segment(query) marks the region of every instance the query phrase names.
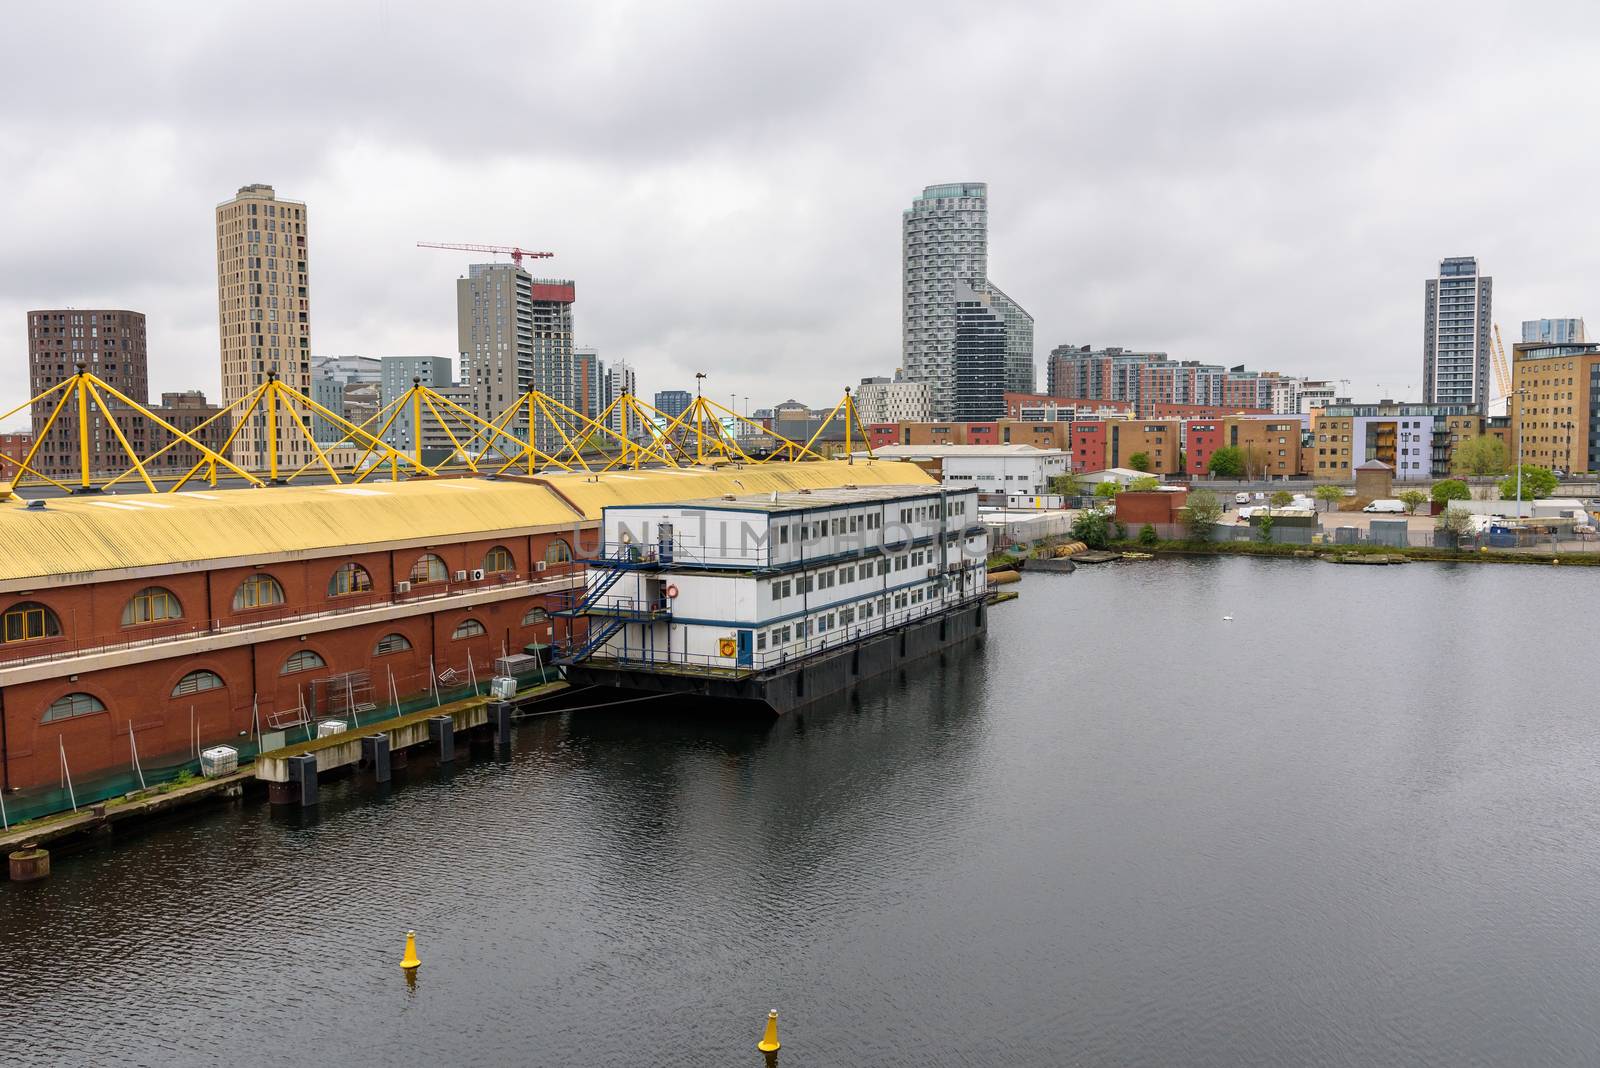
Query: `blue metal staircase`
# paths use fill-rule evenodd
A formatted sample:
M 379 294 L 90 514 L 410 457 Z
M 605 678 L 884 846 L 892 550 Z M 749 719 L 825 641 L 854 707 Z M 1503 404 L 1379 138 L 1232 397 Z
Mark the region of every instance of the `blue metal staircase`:
M 586 636 L 582 645 L 570 650 L 559 648 L 554 659 L 556 664 L 565 666 L 584 660 L 613 637 L 628 621 L 624 618 L 607 618 L 604 623 L 597 627 L 591 627 Z

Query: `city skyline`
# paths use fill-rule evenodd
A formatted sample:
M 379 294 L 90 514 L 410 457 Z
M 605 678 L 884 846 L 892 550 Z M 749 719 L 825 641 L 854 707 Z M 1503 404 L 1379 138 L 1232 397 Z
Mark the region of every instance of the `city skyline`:
M 637 367 L 647 390 L 680 386 L 704 369 L 716 392 L 824 400 L 837 387 L 899 367 L 899 212 L 910 195 L 930 182 L 971 179 L 991 186 L 991 273 L 1036 319 L 1037 352 L 1081 340 L 1350 382 L 1351 395 L 1420 398 L 1416 286 L 1448 255 L 1474 254 L 1496 280 L 1497 319 L 1509 339 L 1523 319 L 1584 315 L 1600 260 L 1580 234 L 1554 252 L 1538 244 L 1539 212 L 1579 197 L 1587 150 L 1559 138 L 1533 163 L 1489 152 L 1464 176 L 1458 161 L 1481 134 L 1474 113 L 1535 103 L 1534 130 L 1572 123 L 1577 103 L 1538 90 L 1579 63 L 1595 15 L 1580 7 L 1546 24 L 1488 7 L 1417 50 L 1432 24 L 1405 12 L 1273 12 L 1238 6 L 1175 14 L 1153 32 L 1099 9 L 1066 20 L 1018 11 L 955 20 L 975 41 L 1006 41 L 1022 51 L 955 108 L 974 120 L 961 145 L 929 135 L 931 118 L 901 104 L 939 75 L 919 51 L 925 31 L 876 10 L 852 16 L 881 29 L 889 54 L 820 33 L 821 17 L 752 15 L 708 5 L 676 18 L 650 14 L 621 30 L 583 12 L 558 12 L 551 27 L 578 45 L 548 59 L 553 79 L 606 32 L 622 65 L 663 83 L 649 100 L 624 81 L 592 88 L 527 151 L 503 144 L 494 121 L 458 122 L 467 81 L 453 58 L 430 64 L 405 94 L 368 94 L 358 85 L 424 47 L 413 9 L 400 3 L 380 14 L 308 12 L 319 42 L 308 64 L 371 34 L 370 55 L 332 81 L 302 70 L 301 112 L 262 102 L 211 107 L 216 42 L 237 28 L 237 15 L 156 12 L 145 29 L 171 37 L 170 78 L 154 77 L 152 56 L 117 49 L 132 15 L 112 12 L 93 26 L 68 28 L 18 12 L 18 34 L 40 43 L 0 77 L 26 99 L 54 39 L 70 32 L 92 75 L 10 120 L 18 147 L 69 121 L 96 136 L 40 159 L 18 153 L 7 168 L 12 196 L 0 199 L 0 323 L 0 393 L 25 400 L 27 309 L 126 307 L 148 314 L 152 391 L 195 388 L 220 397 L 210 208 L 241 185 L 263 181 L 318 212 L 314 354 L 452 352 L 456 327 L 449 287 L 473 259 L 415 250 L 418 238 L 506 241 L 557 252 L 545 273 L 579 280 L 585 291 L 581 340 Z M 817 64 L 712 63 L 709 89 L 649 58 L 663 36 L 702 57 L 709 25 L 759 57 L 770 39 L 814 39 L 838 72 L 818 95 Z M 1511 36 L 1539 47 L 1537 61 L 1481 69 L 1472 105 L 1420 138 L 1414 129 L 1429 104 L 1419 86 L 1488 44 Z M 1153 82 L 1100 81 L 1093 113 L 1068 113 L 1075 86 L 1136 49 L 1161 57 Z M 691 128 L 672 115 L 737 85 L 750 91 L 768 125 L 736 110 Z M 1074 71 L 1056 71 L 1037 50 L 1065 30 L 1099 45 Z M 264 171 L 247 142 L 254 122 L 301 144 Z M 113 199 L 87 165 L 91 143 L 132 162 Z M 1196 37 L 1229 41 L 1226 70 L 1190 47 Z M 904 67 L 903 89 L 890 92 L 871 77 L 884 61 Z M 508 108 L 536 100 L 539 88 L 509 82 Z M 1531 209 L 1516 192 L 1536 176 L 1548 191 Z M 1341 309 L 1330 328 L 1306 329 L 1321 306 Z M 1095 169 L 1078 166 L 1083 146 L 1114 161 Z M 306 114 L 342 114 L 339 129 L 302 121 Z M 109 104 L 96 78 L 123 86 Z

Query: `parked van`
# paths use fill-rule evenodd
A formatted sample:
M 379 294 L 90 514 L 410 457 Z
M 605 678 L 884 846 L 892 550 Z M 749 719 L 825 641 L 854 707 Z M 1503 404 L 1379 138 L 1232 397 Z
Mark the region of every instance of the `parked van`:
M 1373 501 L 1363 508 L 1364 513 L 1391 513 L 1404 514 L 1406 509 L 1404 503 L 1396 499 L 1381 499 Z
M 1247 492 L 1239 492 L 1235 494 L 1234 499 L 1235 504 L 1241 505 L 1248 504 L 1250 500 L 1250 494 Z

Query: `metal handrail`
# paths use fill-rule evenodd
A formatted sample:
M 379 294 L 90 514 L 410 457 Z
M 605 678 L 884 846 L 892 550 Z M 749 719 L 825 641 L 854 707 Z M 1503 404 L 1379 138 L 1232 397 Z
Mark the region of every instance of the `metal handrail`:
M 781 666 L 848 645 L 862 639 L 890 634 L 898 627 L 910 622 L 982 602 L 987 590 L 970 596 L 920 605 L 892 611 L 880 617 L 885 620 L 883 626 L 866 630 L 858 624 L 838 627 L 826 634 L 810 638 L 798 646 L 790 646 L 778 651 L 775 658 L 772 650 L 753 651 L 751 665 L 740 665 L 725 657 L 676 651 L 667 659 L 632 656 L 606 656 L 609 661 L 632 666 L 695 665 L 719 668 L 724 670 L 753 672 Z M 770 625 L 763 625 L 760 630 L 770 629 Z

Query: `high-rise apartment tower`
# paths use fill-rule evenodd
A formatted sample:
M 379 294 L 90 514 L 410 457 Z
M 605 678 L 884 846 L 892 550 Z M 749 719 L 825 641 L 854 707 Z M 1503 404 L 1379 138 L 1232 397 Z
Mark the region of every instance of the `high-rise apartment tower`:
M 957 305 L 960 285 L 994 298 L 984 303 L 1007 327 L 1003 343 L 1007 382 L 1033 389 L 1032 317 L 987 279 L 987 184 L 967 182 L 928 186 L 903 213 L 903 363 L 906 380 L 928 383 L 933 419 L 954 418 L 957 408 Z
M 215 207 L 222 390 L 224 406 L 244 397 L 274 373 L 286 384 L 309 396 L 311 390 L 307 208 L 302 202 L 278 199 L 271 185 L 255 184 L 240 188 L 236 197 Z M 257 411 L 241 429 L 232 446 L 233 459 L 245 468 L 266 468 L 265 412 Z M 309 446 L 291 420 L 278 419 L 279 463 L 294 469 L 312 460 Z
M 1476 257 L 1454 257 L 1441 260 L 1438 276 L 1425 283 L 1423 390 L 1424 404 L 1470 404 L 1483 412 L 1489 398 L 1488 380 L 1490 347 L 1489 332 L 1492 319 L 1492 278 L 1479 274 Z

